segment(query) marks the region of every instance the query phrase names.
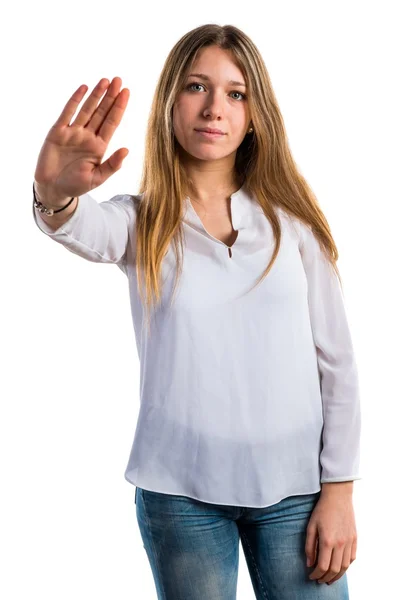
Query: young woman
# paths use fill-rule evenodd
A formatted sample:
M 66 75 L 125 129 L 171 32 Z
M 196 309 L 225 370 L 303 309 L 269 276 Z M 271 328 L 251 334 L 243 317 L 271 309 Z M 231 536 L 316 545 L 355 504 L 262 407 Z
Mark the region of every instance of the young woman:
M 88 88 L 84 84 L 73 94 L 45 139 L 35 170 L 33 214 L 39 229 L 71 251 L 93 262 L 115 263 L 128 276 L 133 321 L 141 369 L 139 416 L 125 478 L 136 486 L 136 514 L 159 598 L 171 600 L 233 600 L 236 596 L 239 548 L 241 541 L 257 599 L 277 600 L 348 599 L 346 571 L 356 556 L 357 535 L 352 501 L 353 481 L 359 479 L 360 415 L 358 375 L 337 266 L 338 252 L 325 216 L 290 153 L 284 124 L 263 59 L 253 42 L 237 27 L 208 24 L 190 31 L 179 40 L 168 55 L 157 86 L 148 124 L 142 181 L 138 195 L 119 195 L 99 204 L 89 193 L 120 169 L 128 150 L 122 147 L 102 163 L 102 158 L 128 104 L 129 92 L 118 77 L 99 81 L 73 122 L 69 123 Z

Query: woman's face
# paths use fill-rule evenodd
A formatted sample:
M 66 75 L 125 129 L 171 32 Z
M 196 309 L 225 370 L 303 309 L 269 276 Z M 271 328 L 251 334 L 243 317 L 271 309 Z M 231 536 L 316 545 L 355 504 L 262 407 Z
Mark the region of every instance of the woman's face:
M 193 157 L 202 160 L 215 160 L 229 156 L 236 151 L 246 135 L 250 122 L 248 103 L 246 96 L 246 87 L 238 83 L 244 84 L 245 80 L 241 71 L 232 60 L 229 52 L 216 46 L 210 46 L 202 49 L 191 69 L 183 88 L 177 96 L 173 109 L 173 127 L 176 138 L 185 151 Z M 220 129 L 224 135 L 208 137 L 195 130 L 205 127 Z M 191 73 L 203 74 L 194 76 Z

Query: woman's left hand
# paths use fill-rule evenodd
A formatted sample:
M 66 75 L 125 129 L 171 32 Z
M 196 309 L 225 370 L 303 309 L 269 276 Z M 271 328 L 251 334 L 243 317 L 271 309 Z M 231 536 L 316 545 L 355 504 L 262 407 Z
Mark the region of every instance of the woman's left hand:
M 357 541 L 357 533 L 352 498 L 350 494 L 337 492 L 327 493 L 322 492 L 309 520 L 307 528 L 307 536 L 305 549 L 308 566 L 314 566 L 316 558 L 318 558 L 317 565 L 308 578 L 316 580 L 320 583 L 326 583 L 331 584 L 342 576 L 356 557 Z

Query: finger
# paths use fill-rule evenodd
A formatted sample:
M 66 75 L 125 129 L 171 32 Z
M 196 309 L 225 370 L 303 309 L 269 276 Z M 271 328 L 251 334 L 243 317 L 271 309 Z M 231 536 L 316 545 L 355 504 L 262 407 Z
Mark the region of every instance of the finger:
M 86 100 L 82 106 L 76 118 L 71 126 L 84 127 L 88 122 L 91 118 L 97 106 L 100 99 L 109 85 L 109 80 L 103 77 L 99 82 L 94 88 L 92 92 Z
M 319 543 L 318 556 L 317 566 L 314 570 L 309 576 L 310 579 L 319 579 L 324 576 L 327 572 L 329 568 L 331 562 L 333 547 L 325 541 L 319 539 Z
M 87 91 L 88 87 L 84 84 L 79 87 L 74 93 L 69 100 L 65 106 L 59 117 L 55 122 L 54 126 L 68 126 L 79 104 Z
M 121 168 L 123 161 L 130 151 L 126 148 L 121 148 L 115 152 L 103 163 L 96 168 L 93 179 L 93 188 L 99 186 L 103 183 L 112 175 Z
M 324 576 L 318 579 L 318 583 L 325 583 L 329 582 L 341 572 L 343 560 L 344 551 L 345 547 L 339 547 L 335 546 L 333 550 L 329 567 Z
M 103 122 L 98 132 L 98 136 L 100 137 L 108 144 L 111 138 L 121 121 L 127 105 L 129 99 L 130 93 L 128 88 L 124 88 L 120 93 L 116 99 L 111 109 L 108 113 Z
M 340 571 L 335 577 L 328 582 L 329 585 L 340 579 L 347 570 L 351 563 L 352 544 L 350 544 L 346 546 L 346 547 L 343 554 L 342 563 Z
M 307 530 L 307 535 L 305 547 L 305 553 L 307 557 L 307 566 L 311 566 L 315 563 L 317 552 L 316 553 L 317 537 L 317 527 L 310 525 Z
M 94 111 L 90 119 L 86 124 L 86 128 L 96 134 L 105 118 L 112 107 L 115 101 L 119 94 L 122 81 L 120 77 L 114 77 L 106 93 L 101 102 Z
M 351 557 L 350 561 L 351 563 L 356 559 L 357 547 L 357 536 L 353 541 L 351 552 Z

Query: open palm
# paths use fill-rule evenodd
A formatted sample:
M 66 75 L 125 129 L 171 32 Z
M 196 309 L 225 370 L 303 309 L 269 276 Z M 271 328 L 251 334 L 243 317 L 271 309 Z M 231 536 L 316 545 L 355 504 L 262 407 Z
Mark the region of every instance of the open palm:
M 108 79 L 101 79 L 82 106 L 74 122 L 70 124 L 77 108 L 88 88 L 83 84 L 70 98 L 56 122 L 51 128 L 40 151 L 35 172 L 35 188 L 45 190 L 54 198 L 63 198 L 80 196 L 99 186 L 120 168 L 129 151 L 125 148 L 118 149 L 102 164 L 102 160 L 111 139 L 122 118 L 129 99 L 129 90 L 125 87 L 120 93 L 121 79 L 116 76 L 109 85 Z M 98 103 L 106 89 L 108 91 L 98 106 Z

